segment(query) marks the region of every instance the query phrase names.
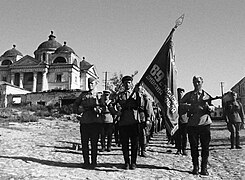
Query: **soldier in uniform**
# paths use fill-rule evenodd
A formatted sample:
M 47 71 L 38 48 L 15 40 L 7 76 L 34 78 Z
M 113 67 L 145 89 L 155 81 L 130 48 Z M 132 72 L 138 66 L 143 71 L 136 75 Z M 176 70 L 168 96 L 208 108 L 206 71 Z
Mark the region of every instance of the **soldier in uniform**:
M 209 154 L 209 144 L 211 139 L 211 135 L 210 126 L 212 122 L 211 120 L 210 113 L 212 111 L 214 111 L 214 107 L 211 103 L 211 96 L 207 92 L 202 89 L 203 82 L 203 78 L 199 76 L 193 76 L 193 82 L 194 90 L 186 93 L 179 103 L 180 107 L 187 108 L 189 112 L 188 115 L 189 117 L 187 127 L 189 141 L 191 150 L 191 154 L 193 166 L 193 170 L 192 173 L 197 175 L 199 172 L 199 162 L 198 158 L 199 154 L 198 147 L 199 143 L 199 139 L 201 143 L 201 170 L 200 175 L 209 175 L 207 170 L 207 166 Z
M 243 107 L 241 103 L 237 100 L 237 93 L 233 91 L 229 93 L 231 94 L 231 100 L 225 103 L 225 109 L 224 116 L 225 114 L 225 119 L 227 123 L 228 130 L 230 131 L 230 135 L 231 149 L 234 149 L 234 144 L 236 144 L 236 149 L 242 149 L 242 147 L 240 145 L 240 134 L 239 132 L 244 124 L 245 118 Z
M 113 115 L 112 115 L 114 111 L 113 105 L 111 100 L 110 99 L 110 91 L 106 90 L 102 92 L 104 93 L 103 94 L 100 103 L 100 105 L 102 109 L 102 120 L 103 122 L 101 134 L 101 142 L 102 148 L 101 150 L 102 152 L 106 150 L 109 152 L 111 151 L 112 136 L 113 132 L 114 124 L 113 124 L 114 122 Z M 107 145 L 106 143 L 106 136 L 107 138 Z M 106 147 L 107 146 L 107 149 Z
M 117 112 L 120 117 L 118 122 L 120 135 L 120 139 L 122 146 L 123 155 L 125 164 L 124 167 L 126 169 L 136 169 L 137 152 L 138 148 L 138 129 L 137 112 L 138 106 L 135 92 L 133 92 L 132 85 L 133 78 L 130 76 L 125 76 L 122 78 L 122 82 L 124 86 L 124 91 L 119 93 L 115 102 L 116 104 Z M 129 150 L 129 139 L 131 143 L 131 159 L 130 161 Z
M 81 93 L 79 97 L 75 100 L 73 107 L 74 113 L 79 114 L 82 116 L 79 118 L 80 122 L 80 131 L 81 135 L 82 149 L 84 164 L 84 168 L 95 168 L 97 165 L 97 158 L 98 142 L 100 131 L 101 133 L 102 121 L 100 115 L 101 109 L 99 105 L 99 102 L 98 95 L 95 89 L 97 83 L 96 79 L 92 78 L 89 78 L 88 81 L 89 90 Z M 91 144 L 91 160 L 90 162 L 89 153 L 89 140 Z
M 179 119 L 178 123 L 179 127 L 176 133 L 175 134 L 175 139 L 177 151 L 176 154 L 178 155 L 182 153 L 183 155 L 187 155 L 186 149 L 187 143 L 187 125 L 188 121 L 187 112 L 183 107 L 184 106 L 180 106 L 178 110 L 179 115 Z M 183 97 L 185 90 L 183 88 L 179 88 L 177 89 L 178 97 L 178 102 Z
M 136 85 L 137 99 L 139 107 L 138 106 L 139 119 L 138 117 L 139 123 L 139 144 L 140 156 L 144 157 L 148 156 L 146 154 L 146 146 L 147 146 L 150 134 L 150 132 L 152 124 L 152 117 L 154 113 L 152 103 L 147 95 L 144 91 L 143 87 L 139 84 Z

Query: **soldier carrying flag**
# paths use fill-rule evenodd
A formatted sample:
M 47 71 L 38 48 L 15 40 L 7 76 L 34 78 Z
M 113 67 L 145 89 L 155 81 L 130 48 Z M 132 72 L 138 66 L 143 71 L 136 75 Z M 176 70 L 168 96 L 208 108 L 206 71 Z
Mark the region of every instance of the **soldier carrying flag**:
M 165 119 L 166 121 L 165 125 L 169 133 L 173 136 L 178 128 L 178 112 L 177 89 L 177 85 L 176 81 L 177 75 L 177 70 L 175 64 L 175 57 L 173 48 L 172 37 L 175 30 L 178 26 L 182 24 L 184 17 L 184 13 L 181 17 L 176 20 L 175 26 L 172 30 L 159 51 L 142 77 L 139 82 L 154 98 L 160 106 L 166 115 Z

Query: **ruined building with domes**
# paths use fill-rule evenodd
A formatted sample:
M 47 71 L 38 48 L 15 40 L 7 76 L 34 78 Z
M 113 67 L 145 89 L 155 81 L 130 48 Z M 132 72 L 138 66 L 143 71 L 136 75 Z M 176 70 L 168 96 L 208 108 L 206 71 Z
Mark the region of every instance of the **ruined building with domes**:
M 67 46 L 66 42 L 62 45 L 57 40 L 52 30 L 47 41 L 42 42 L 34 52 L 34 57 L 27 55 L 23 56 L 21 52 L 17 50 L 15 44 L 12 49 L 5 51 L 0 57 L 0 85 L 4 84 L 19 89 L 16 91 L 25 94 L 28 92 L 33 93 L 44 92 L 48 92 L 54 90 L 87 90 L 88 86 L 87 81 L 89 77 L 98 78 L 97 72 L 95 66 L 86 61 L 84 57 L 82 58 L 77 55 L 71 47 Z M 5 93 L 6 94 L 16 94 L 5 88 L 5 90 L 1 91 L 1 95 Z
M 73 49 L 67 46 L 65 41 L 63 45 L 57 42 L 52 30 L 48 40 L 40 44 L 34 53 L 34 57 L 27 55 L 23 56 L 21 52 L 17 50 L 15 44 L 12 49 L 6 51 L 0 58 L 0 81 L 8 82 L 11 84 L 30 91 L 35 92 L 45 91 L 55 89 L 79 89 L 86 90 L 87 88 L 86 80 L 90 77 L 98 78 L 97 73 L 95 67 L 85 60 L 85 58 L 80 58 L 73 50 Z

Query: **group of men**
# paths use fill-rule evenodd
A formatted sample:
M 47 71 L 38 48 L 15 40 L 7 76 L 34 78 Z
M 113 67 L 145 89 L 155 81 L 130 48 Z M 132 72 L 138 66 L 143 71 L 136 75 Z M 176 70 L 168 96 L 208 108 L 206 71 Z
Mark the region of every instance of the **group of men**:
M 179 128 L 174 137 L 176 145 L 177 150 L 177 154 L 187 155 L 186 150 L 187 138 L 187 134 L 189 141 L 190 145 L 193 168 L 192 173 L 196 175 L 200 173 L 202 175 L 209 175 L 207 168 L 209 153 L 209 147 L 211 136 L 210 126 L 212 122 L 210 115 L 210 113 L 214 111 L 215 107 L 213 106 L 211 102 L 213 98 L 202 88 L 203 82 L 203 78 L 199 76 L 193 76 L 193 82 L 194 90 L 189 92 L 184 95 L 184 89 L 180 88 L 177 89 L 178 93 L 179 107 Z M 230 132 L 231 149 L 243 149 L 240 145 L 240 138 L 239 131 L 244 127 L 245 117 L 243 107 L 241 103 L 237 99 L 237 93 L 233 91 L 229 91 L 225 97 L 222 97 L 222 101 L 227 98 L 226 102 L 223 102 L 224 118 L 227 124 L 227 127 Z M 199 140 L 201 145 L 201 170 L 199 173 L 199 153 L 198 149 L 199 145 Z
M 151 134 L 152 125 L 156 124 L 153 120 L 155 116 L 154 109 L 152 103 L 140 84 L 136 84 L 133 89 L 133 78 L 130 76 L 124 76 L 122 79 L 124 90 L 118 93 L 116 97 L 112 100 L 109 97 L 110 92 L 104 92 L 102 98 L 98 98 L 98 93 L 94 90 L 97 83 L 95 79 L 89 78 L 89 91 L 83 92 L 81 94 L 74 103 L 74 113 L 81 114 L 80 121 L 80 125 L 83 157 L 84 161 L 84 167 L 96 167 L 97 163 L 97 154 L 99 137 L 101 136 L 102 151 L 106 150 L 109 151 L 111 150 L 112 129 L 114 121 L 117 120 L 117 125 L 119 130 L 120 138 L 124 160 L 124 169 L 136 169 L 136 165 L 138 150 L 140 149 L 141 155 L 145 156 L 145 149 Z M 193 167 L 192 174 L 198 174 L 199 172 L 198 148 L 200 139 L 202 149 L 201 152 L 201 174 L 208 175 L 207 167 L 209 152 L 209 145 L 211 137 L 210 132 L 210 125 L 212 122 L 209 113 L 215 108 L 211 103 L 211 96 L 202 89 L 203 79 L 199 76 L 193 76 L 193 82 L 194 90 L 183 95 L 184 90 L 180 88 L 178 89 L 179 97 L 179 129 L 175 136 L 177 137 L 176 140 L 177 153 L 187 155 L 186 149 L 187 133 L 190 144 Z M 91 142 L 91 162 L 89 158 L 89 139 Z M 108 138 L 107 149 L 105 146 L 105 134 L 109 134 Z M 130 149 L 131 146 L 131 154 Z
M 146 157 L 146 147 L 153 133 L 157 131 L 156 128 L 160 121 L 162 120 L 156 120 L 155 116 L 156 114 L 154 110 L 152 102 L 140 84 L 136 84 L 133 88 L 133 78 L 130 76 L 123 76 L 122 81 L 124 90 L 118 93 L 114 98 L 110 98 L 110 91 L 104 91 L 100 98 L 95 88 L 97 83 L 96 79 L 88 78 L 89 90 L 82 93 L 76 100 L 73 107 L 74 113 L 79 114 L 81 139 L 84 163 L 84 167 L 88 167 L 93 168 L 97 166 L 97 160 L 98 142 L 101 142 L 101 151 L 111 151 L 112 137 L 113 132 L 115 133 L 116 143 L 121 144 L 124 160 L 124 169 L 136 169 L 136 162 L 138 153 L 141 157 Z M 89 139 L 91 142 L 91 161 L 89 155 Z M 119 130 L 119 137 L 116 136 L 117 132 L 114 131 Z M 162 116 L 158 114 L 158 119 Z

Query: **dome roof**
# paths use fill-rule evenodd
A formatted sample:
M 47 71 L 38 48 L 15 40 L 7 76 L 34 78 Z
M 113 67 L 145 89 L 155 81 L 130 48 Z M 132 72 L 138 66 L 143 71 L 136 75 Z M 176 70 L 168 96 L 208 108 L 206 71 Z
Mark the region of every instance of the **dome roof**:
M 13 45 L 13 48 L 9 50 L 8 50 L 1 56 L 6 57 L 16 57 L 18 55 L 23 56 L 23 54 L 19 51 L 16 49 L 16 45 Z
M 50 36 L 49 34 L 49 39 L 46 41 L 42 43 L 38 46 L 37 50 L 41 50 L 45 49 L 46 50 L 50 49 L 52 50 L 56 49 L 61 46 L 62 46 L 60 43 L 55 40 L 56 36 L 53 35 L 53 31 L 52 30 Z
M 72 48 L 68 47 L 66 44 L 66 42 L 64 42 L 64 45 L 56 49 L 55 52 L 55 53 L 59 54 L 57 53 L 74 53 L 75 55 L 75 53 Z

